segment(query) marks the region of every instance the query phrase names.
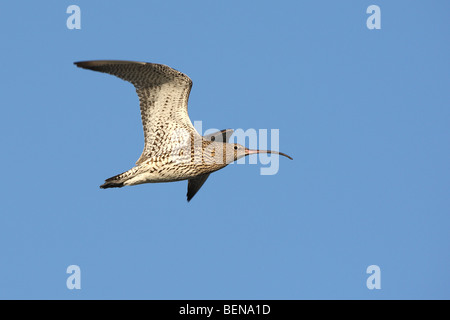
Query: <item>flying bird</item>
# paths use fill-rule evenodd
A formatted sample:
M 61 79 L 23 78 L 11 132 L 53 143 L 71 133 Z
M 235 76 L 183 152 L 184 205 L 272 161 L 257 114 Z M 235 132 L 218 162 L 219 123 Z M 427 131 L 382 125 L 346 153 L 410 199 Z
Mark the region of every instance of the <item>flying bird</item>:
M 206 181 L 210 174 L 245 156 L 260 153 L 270 153 L 282 155 L 292 160 L 290 156 L 277 151 L 265 150 L 251 150 L 237 143 L 227 143 L 234 130 L 227 129 L 202 137 L 194 128 L 188 114 L 188 100 L 192 85 L 191 79 L 186 75 L 165 65 L 152 63 L 110 60 L 98 60 L 96 61 L 83 61 L 73 63 L 78 67 L 110 74 L 129 82 L 134 85 L 139 98 L 141 115 L 145 140 L 144 149 L 135 166 L 129 170 L 105 180 L 105 183 L 99 187 L 103 189 L 135 185 L 146 183 L 169 182 L 188 180 L 187 200 L 190 201 Z

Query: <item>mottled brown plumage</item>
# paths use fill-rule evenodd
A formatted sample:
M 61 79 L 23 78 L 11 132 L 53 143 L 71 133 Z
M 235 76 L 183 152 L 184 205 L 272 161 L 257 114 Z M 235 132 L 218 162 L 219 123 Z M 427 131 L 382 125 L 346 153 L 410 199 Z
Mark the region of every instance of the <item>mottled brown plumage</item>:
M 203 185 L 210 173 L 222 169 L 230 163 L 244 156 L 255 153 L 275 153 L 290 157 L 282 153 L 273 151 L 249 150 L 241 145 L 228 142 L 233 130 L 228 129 L 202 137 L 194 128 L 188 116 L 187 105 L 192 83 L 191 79 L 184 74 L 167 66 L 159 64 L 129 61 L 100 60 L 94 61 L 74 62 L 76 66 L 113 75 L 133 84 L 139 97 L 141 114 L 144 131 L 145 144 L 143 152 L 132 169 L 108 179 L 99 187 L 104 188 L 120 187 L 145 183 L 168 182 L 183 180 L 189 180 L 187 197 L 189 201 Z

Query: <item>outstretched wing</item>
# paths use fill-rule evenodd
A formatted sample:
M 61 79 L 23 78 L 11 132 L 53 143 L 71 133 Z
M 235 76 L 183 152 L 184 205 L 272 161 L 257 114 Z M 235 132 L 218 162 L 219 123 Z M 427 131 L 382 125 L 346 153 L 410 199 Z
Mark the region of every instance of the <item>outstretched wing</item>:
M 207 179 L 209 177 L 210 173 L 207 173 L 188 180 L 188 186 L 187 197 L 187 201 L 189 202 L 199 190 Z
M 189 77 L 182 73 L 165 65 L 151 63 L 128 61 L 98 60 L 97 61 L 89 61 L 75 62 L 76 66 L 83 68 L 110 74 L 132 83 L 135 87 L 139 98 L 142 122 L 144 130 L 145 145 L 142 154 L 136 163 L 137 165 L 146 160 L 146 159 L 163 151 L 160 147 L 169 145 L 163 141 L 170 141 L 173 131 L 184 132 L 187 134 L 198 134 L 195 130 L 189 118 L 187 108 L 190 91 L 193 83 Z

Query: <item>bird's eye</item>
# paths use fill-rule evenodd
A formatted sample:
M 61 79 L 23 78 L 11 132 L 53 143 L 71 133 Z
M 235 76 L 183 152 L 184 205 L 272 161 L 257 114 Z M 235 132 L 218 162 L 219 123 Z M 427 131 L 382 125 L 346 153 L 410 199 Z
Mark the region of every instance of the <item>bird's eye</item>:
M 234 146 L 234 150 L 237 150 L 238 148 L 238 146 Z
M 211 138 L 211 141 L 215 141 L 215 137 L 213 135 Z

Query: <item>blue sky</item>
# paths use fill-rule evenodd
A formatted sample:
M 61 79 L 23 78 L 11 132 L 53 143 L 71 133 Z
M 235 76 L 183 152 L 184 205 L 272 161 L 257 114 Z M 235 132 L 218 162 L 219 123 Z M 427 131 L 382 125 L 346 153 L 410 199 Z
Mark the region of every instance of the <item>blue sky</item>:
M 450 5 L 444 1 L 132 1 L 112 3 L 108 1 L 51 1 L 39 2 L 9 1 L 0 5 L 2 109 L 1 125 L 2 169 L 0 213 L 0 299 L 450 299 L 450 187 L 450 125 L 450 52 L 448 15 Z M 194 83 L 189 102 L 190 119 L 203 121 L 203 128 L 279 129 L 280 150 L 294 157 L 294 162 L 282 157 L 277 175 L 261 176 L 259 164 L 233 165 L 213 174 L 190 203 L 186 202 L 187 181 L 102 190 L 98 187 L 105 179 L 131 168 L 143 149 L 143 137 L 137 97 L 131 85 L 114 77 L 75 68 L 74 60 L 119 59 L 163 63 L 188 74 Z M 67 7 L 74 4 L 81 8 L 81 30 L 66 29 Z M 381 30 L 368 30 L 366 7 L 374 4 L 381 8 Z M 78 265 L 81 270 L 81 290 L 69 290 L 66 285 L 68 265 Z M 381 271 L 381 289 L 368 290 L 366 267 L 377 264 Z

